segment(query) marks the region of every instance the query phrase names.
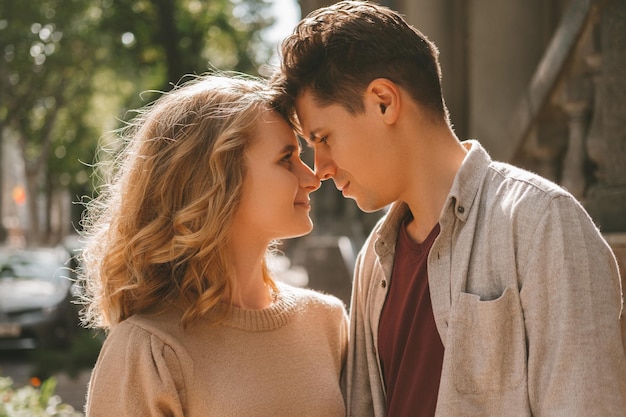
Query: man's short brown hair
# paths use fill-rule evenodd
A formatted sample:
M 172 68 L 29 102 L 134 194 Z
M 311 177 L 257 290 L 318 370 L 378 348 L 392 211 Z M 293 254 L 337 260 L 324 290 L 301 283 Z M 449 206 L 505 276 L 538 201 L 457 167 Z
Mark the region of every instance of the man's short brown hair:
M 441 75 L 437 47 L 416 29 L 408 24 L 401 15 L 386 7 L 369 2 L 348 0 L 315 10 L 303 19 L 283 42 L 281 49 L 281 71 L 274 75 L 273 84 L 280 93 L 278 102 L 282 113 L 294 123 L 294 102 L 304 90 L 308 90 L 321 105 L 340 104 L 352 114 L 363 112 L 363 93 L 371 81 L 377 78 L 389 79 L 407 91 L 417 102 L 437 119 L 448 121 L 447 113 L 442 96 L 440 81 Z

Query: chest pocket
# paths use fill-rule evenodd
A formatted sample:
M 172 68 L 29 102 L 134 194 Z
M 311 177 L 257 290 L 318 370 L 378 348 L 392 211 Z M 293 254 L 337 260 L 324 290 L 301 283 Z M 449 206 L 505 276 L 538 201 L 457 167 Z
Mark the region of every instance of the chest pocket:
M 514 388 L 525 380 L 526 368 L 526 345 L 522 310 L 518 291 L 516 287 L 512 286 L 506 288 L 503 294 L 495 300 L 481 301 L 479 296 L 461 292 L 454 308 L 448 335 L 451 339 L 449 345 L 452 350 L 454 381 L 457 390 L 464 393 L 481 393 L 502 391 Z

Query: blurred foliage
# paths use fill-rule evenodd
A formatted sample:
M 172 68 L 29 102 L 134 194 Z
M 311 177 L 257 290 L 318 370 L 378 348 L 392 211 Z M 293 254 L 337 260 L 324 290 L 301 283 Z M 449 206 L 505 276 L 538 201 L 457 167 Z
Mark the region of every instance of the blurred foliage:
M 41 380 L 45 380 L 59 373 L 65 373 L 72 378 L 76 378 L 83 370 L 91 370 L 95 364 L 101 349 L 105 336 L 103 331 L 81 328 L 73 338 L 70 345 L 66 348 L 53 349 L 51 348 L 38 348 L 29 353 L 29 358 L 32 365 L 31 376 Z
M 0 417 L 79 417 L 84 415 L 67 404 L 64 404 L 59 396 L 53 395 L 56 388 L 56 381 L 53 377 L 45 381 L 38 387 L 30 385 L 18 388 L 13 387 L 13 382 L 11 378 L 0 377 Z
M 263 43 L 259 33 L 274 21 L 267 17 L 269 3 L 258 0 L 215 0 L 211 1 L 189 0 L 101 0 L 102 5 L 101 26 L 103 31 L 114 35 L 108 49 L 118 57 L 126 57 L 125 62 L 121 63 L 120 68 L 140 74 L 163 79 L 170 83 L 177 83 L 184 74 L 207 71 L 209 64 L 218 68 L 253 73 L 257 72 L 258 63 L 269 59 L 271 48 Z
M 21 152 L 26 180 L 32 238 L 41 237 L 37 204 L 49 198 L 55 190 L 69 189 L 74 197 L 90 193 L 90 167 L 98 141 L 104 133 L 118 127 L 128 108 L 144 105 L 156 96 L 138 94 L 148 90 L 166 91 L 186 74 L 205 72 L 210 69 L 229 70 L 258 74 L 258 68 L 269 60 L 273 46 L 264 44 L 261 31 L 273 23 L 266 0 L 46 0 L 30 1 L 0 0 L 0 139 L 13 141 Z

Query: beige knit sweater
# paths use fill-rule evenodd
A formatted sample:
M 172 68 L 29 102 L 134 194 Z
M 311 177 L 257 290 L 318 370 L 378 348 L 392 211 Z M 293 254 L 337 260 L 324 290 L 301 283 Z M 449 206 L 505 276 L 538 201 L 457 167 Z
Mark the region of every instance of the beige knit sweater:
M 245 310 L 235 308 L 227 322 L 218 326 L 195 325 L 185 331 L 180 325 L 181 313 L 174 308 L 157 315 L 136 315 L 115 326 L 107 338 L 91 377 L 86 408 L 87 417 L 112 416 L 161 416 L 218 417 L 309 416 L 329 417 L 346 415 L 340 387 L 340 378 L 346 353 L 347 335 L 347 316 L 343 304 L 334 297 L 281 284 L 277 300 L 270 308 L 263 310 Z

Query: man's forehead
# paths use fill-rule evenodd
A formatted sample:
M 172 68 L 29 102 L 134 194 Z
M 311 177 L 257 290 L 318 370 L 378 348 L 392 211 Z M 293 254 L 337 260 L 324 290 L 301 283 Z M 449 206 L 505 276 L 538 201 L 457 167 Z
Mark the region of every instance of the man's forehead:
M 307 113 L 311 110 L 318 109 L 320 106 L 310 89 L 306 89 L 301 92 L 296 98 L 295 103 L 295 108 L 299 116 L 302 113 Z
M 295 104 L 296 115 L 299 127 L 300 133 L 305 139 L 309 140 L 313 134 L 314 137 L 317 131 L 321 130 L 320 121 L 321 117 L 317 117 L 323 109 L 309 89 L 305 89 L 296 99 Z

